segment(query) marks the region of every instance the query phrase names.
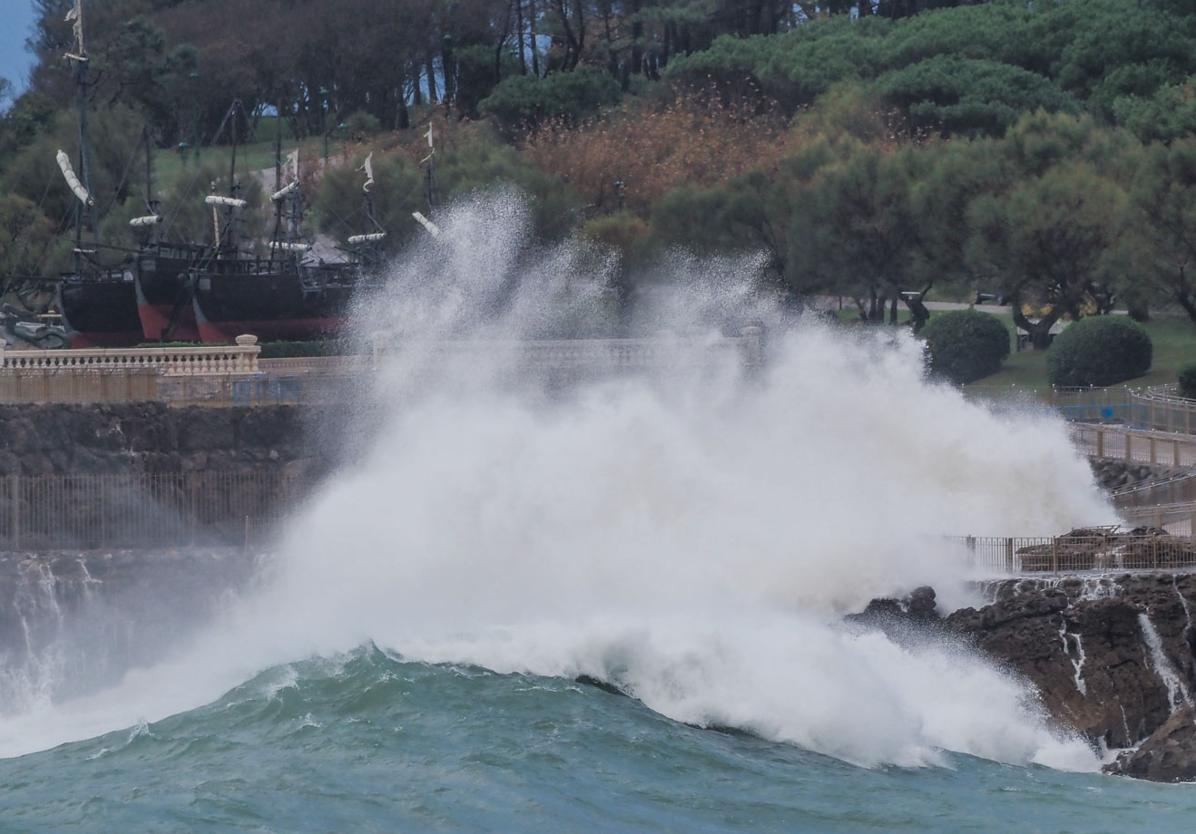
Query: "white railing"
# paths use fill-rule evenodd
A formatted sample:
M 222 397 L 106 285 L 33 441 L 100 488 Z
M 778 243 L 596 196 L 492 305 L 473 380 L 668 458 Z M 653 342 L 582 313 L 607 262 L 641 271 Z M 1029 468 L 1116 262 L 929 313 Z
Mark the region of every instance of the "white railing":
M 0 373 L 17 374 L 24 372 L 74 372 L 92 370 L 155 369 L 167 376 L 199 376 L 257 374 L 260 350 L 255 335 L 239 335 L 234 346 L 164 347 L 50 350 L 10 350 L 0 341 Z
M 725 356 L 753 367 L 762 363 L 764 350 L 763 333 L 759 328 L 747 327 L 738 336 L 711 338 L 639 338 L 512 340 L 460 340 L 406 341 L 378 335 L 373 340 L 374 361 L 382 354 L 407 350 L 423 351 L 436 358 L 491 357 L 507 358 L 522 366 L 542 371 L 597 371 L 643 370 L 693 364 L 705 364 Z

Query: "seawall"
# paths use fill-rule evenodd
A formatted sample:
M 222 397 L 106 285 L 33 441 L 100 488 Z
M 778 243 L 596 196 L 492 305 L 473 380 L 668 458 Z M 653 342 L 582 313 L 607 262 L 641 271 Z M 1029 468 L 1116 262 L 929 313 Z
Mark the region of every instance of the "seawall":
M 0 476 L 115 474 L 133 470 L 149 473 L 200 471 L 239 472 L 281 468 L 312 477 L 325 473 L 331 464 L 329 444 L 322 441 L 319 429 L 324 412 L 305 407 L 282 405 L 240 409 L 170 408 L 157 402 L 103 405 L 0 405 Z

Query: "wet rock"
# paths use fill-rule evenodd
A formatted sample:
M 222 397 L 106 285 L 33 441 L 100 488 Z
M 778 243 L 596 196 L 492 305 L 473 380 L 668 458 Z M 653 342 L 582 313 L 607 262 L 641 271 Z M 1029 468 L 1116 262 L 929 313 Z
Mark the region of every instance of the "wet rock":
M 1135 750 L 1125 752 L 1112 764 L 1105 768 L 1105 772 L 1162 782 L 1196 782 L 1196 713 L 1190 705 L 1177 711 Z
M 930 595 L 922 591 L 903 600 L 875 599 L 862 613 L 847 618 L 857 624 L 879 628 L 898 637 L 914 626 L 925 633 L 929 625 L 942 638 L 966 641 L 1001 666 L 1031 682 L 1053 719 L 1090 739 L 1094 747 L 1125 748 L 1138 744 L 1170 723 L 1174 712 L 1196 692 L 1196 634 L 1190 614 L 1196 603 L 1196 575 L 1163 573 L 1122 574 L 1082 577 L 1009 579 L 983 586 L 992 601 L 980 607 L 960 609 L 941 619 L 928 619 Z M 1167 733 L 1169 752 L 1185 737 L 1177 730 Z M 1139 763 L 1136 767 L 1147 778 L 1156 778 L 1148 767 Z

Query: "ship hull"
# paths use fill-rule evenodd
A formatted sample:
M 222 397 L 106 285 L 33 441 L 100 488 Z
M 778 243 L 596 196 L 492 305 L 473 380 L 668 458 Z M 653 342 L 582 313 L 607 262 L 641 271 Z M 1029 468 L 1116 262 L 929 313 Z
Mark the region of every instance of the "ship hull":
M 225 344 L 234 342 L 237 336 L 248 334 L 257 336 L 260 341 L 317 339 L 338 334 L 347 326 L 356 273 L 347 268 L 293 267 L 285 269 L 265 270 L 231 269 L 224 272 L 210 271 L 192 272 L 192 300 L 200 338 L 204 343 Z
M 59 284 L 57 292 L 57 305 L 62 317 L 69 346 L 75 348 L 132 346 L 144 340 L 139 316 L 133 275 L 131 271 L 114 271 L 94 276 L 66 276 Z
M 194 261 L 191 257 L 170 256 L 159 253 L 144 253 L 139 256 L 135 282 L 138 312 L 144 338 L 150 341 L 195 341 L 200 339 L 191 298 L 187 272 Z

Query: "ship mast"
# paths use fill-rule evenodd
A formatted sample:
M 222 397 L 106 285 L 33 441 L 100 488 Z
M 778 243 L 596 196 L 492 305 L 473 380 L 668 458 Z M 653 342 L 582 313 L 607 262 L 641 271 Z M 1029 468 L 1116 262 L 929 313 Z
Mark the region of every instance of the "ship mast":
M 425 194 L 429 216 L 434 213 L 436 206 L 435 171 L 435 152 L 433 126 L 429 123 L 426 135 L 429 151 L 427 155 L 420 162 L 425 165 Z
M 160 202 L 154 197 L 153 182 L 152 155 L 153 149 L 150 129 L 147 123 L 143 128 L 141 141 L 144 146 L 145 154 L 145 204 L 148 214 L 130 219 L 129 225 L 134 228 L 150 228 L 147 242 L 150 247 L 157 246 L 160 242 L 158 225 L 163 221 L 160 212 Z
M 65 21 L 73 23 L 74 50 L 64 55 L 74 66 L 77 91 L 78 135 L 78 176 L 71 168 L 69 158 L 62 150 L 58 151 L 58 162 L 65 179 L 78 199 L 75 209 L 75 236 L 74 259 L 76 272 L 80 269 L 82 254 L 82 237 L 84 228 L 94 231 L 94 219 L 92 213 L 94 202 L 90 192 L 90 173 L 89 169 L 87 119 L 88 71 L 89 65 L 84 36 L 84 17 L 83 0 L 75 0 L 74 4 L 65 17 Z
M 295 179 L 283 186 L 282 130 L 282 104 L 276 106 L 277 116 L 275 146 L 275 189 L 270 199 L 275 204 L 275 221 L 273 234 L 271 238 L 271 260 L 275 259 L 279 252 L 305 252 L 310 248 L 299 240 L 299 228 L 301 220 L 298 150 L 293 153 Z M 292 157 L 288 156 L 288 170 Z M 285 233 L 283 227 L 284 219 L 286 224 Z

